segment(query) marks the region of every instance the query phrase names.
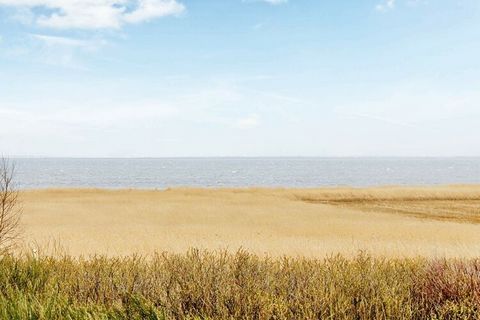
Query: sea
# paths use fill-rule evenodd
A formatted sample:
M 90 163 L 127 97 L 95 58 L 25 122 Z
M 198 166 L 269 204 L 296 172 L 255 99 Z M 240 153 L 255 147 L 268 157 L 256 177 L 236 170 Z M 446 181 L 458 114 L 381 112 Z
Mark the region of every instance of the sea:
M 58 158 L 13 158 L 16 167 L 15 182 L 18 189 L 57 188 L 122 188 L 163 189 L 177 187 L 202 187 L 215 188 L 238 187 L 271 187 L 304 188 L 344 186 L 363 187 L 370 186 L 415 185 L 480 184 L 480 158 L 136 158 L 128 159 L 122 158 L 102 159 Z

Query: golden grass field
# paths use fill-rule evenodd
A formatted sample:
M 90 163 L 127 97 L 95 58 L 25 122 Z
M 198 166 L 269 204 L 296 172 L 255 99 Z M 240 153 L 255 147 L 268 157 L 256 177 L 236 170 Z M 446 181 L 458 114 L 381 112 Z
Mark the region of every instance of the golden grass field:
M 365 189 L 342 188 L 318 189 L 173 189 L 162 191 L 148 190 L 109 190 L 77 189 L 21 191 L 23 211 L 22 226 L 24 245 L 29 248 L 39 247 L 46 251 L 58 249 L 55 244 L 61 243 L 61 250 L 73 255 L 105 254 L 111 256 L 137 254 L 147 255 L 156 252 L 184 252 L 192 247 L 211 250 L 224 249 L 235 251 L 240 248 L 256 254 L 319 257 L 338 253 L 349 256 L 364 250 L 370 254 L 391 257 L 478 257 L 480 253 L 480 186 L 449 186 L 445 187 L 411 188 L 388 187 Z

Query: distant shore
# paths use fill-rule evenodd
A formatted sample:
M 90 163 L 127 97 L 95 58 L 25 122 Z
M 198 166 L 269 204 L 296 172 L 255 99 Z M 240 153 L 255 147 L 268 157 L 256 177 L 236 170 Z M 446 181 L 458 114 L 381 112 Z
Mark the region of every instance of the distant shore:
M 83 255 L 104 254 L 112 256 L 138 254 L 151 254 L 155 252 L 184 252 L 192 247 L 213 250 L 226 249 L 232 251 L 242 248 L 259 255 L 322 257 L 338 253 L 349 256 L 364 250 L 372 255 L 394 257 L 474 257 L 480 255 L 480 186 L 446 186 L 438 187 L 331 188 L 319 189 L 170 189 L 165 191 L 143 190 L 55 189 L 22 191 L 24 245 L 28 248 L 38 247 L 46 251 L 60 250 L 76 256 Z

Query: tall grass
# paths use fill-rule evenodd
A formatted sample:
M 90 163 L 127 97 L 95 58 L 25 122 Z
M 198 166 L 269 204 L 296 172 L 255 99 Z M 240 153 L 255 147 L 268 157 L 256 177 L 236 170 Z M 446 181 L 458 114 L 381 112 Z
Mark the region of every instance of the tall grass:
M 477 319 L 480 315 L 480 260 L 380 259 L 361 254 L 352 260 L 337 256 L 319 260 L 300 258 L 273 259 L 254 255 L 241 251 L 235 254 L 192 250 L 185 254 L 158 254 L 147 259 L 139 256 L 120 258 L 93 257 L 88 259 L 67 257 L 59 258 L 25 256 L 21 257 L 5 256 L 0 259 L 0 318 L 5 319 L 297 319 Z

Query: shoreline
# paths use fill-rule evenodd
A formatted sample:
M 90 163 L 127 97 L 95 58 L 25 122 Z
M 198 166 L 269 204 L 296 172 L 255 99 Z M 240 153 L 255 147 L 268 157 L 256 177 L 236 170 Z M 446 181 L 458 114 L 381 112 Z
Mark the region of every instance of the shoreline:
M 384 185 L 362 186 L 339 185 L 335 186 L 302 187 L 262 186 L 227 187 L 210 186 L 178 186 L 159 188 L 117 187 L 119 188 L 105 187 L 58 187 L 54 186 L 50 187 L 32 188 L 18 188 L 17 191 L 22 194 L 48 192 L 125 192 L 170 192 L 174 191 L 185 192 L 199 192 L 203 191 L 214 192 L 263 192 L 267 193 L 272 192 L 317 192 L 321 193 L 338 192 L 348 192 L 378 195 L 377 192 L 381 192 L 385 191 L 392 192 L 414 192 L 423 195 L 433 192 L 441 197 L 446 196 L 452 193 L 468 193 L 470 198 L 471 197 L 480 199 L 480 184 L 441 184 L 437 185 L 434 184 L 430 185 Z

